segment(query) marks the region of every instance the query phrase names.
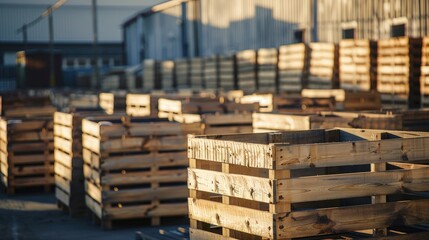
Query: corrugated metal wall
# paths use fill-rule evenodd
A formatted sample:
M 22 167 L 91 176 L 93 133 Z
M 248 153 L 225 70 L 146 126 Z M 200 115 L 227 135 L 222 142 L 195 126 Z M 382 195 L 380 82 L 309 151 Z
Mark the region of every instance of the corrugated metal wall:
M 306 35 L 306 41 L 311 41 L 311 13 L 312 9 L 310 5 L 313 0 L 292 0 L 284 1 L 262 0 L 201 0 L 201 40 L 202 56 L 208 56 L 220 53 L 231 52 L 241 50 L 276 47 L 280 45 L 295 42 L 293 32 L 298 29 L 305 29 Z
M 397 21 L 401 22 L 405 21 L 407 35 L 413 37 L 426 36 L 428 32 L 429 21 L 428 17 L 429 7 L 429 2 L 426 0 L 318 0 L 317 18 L 318 20 L 317 28 L 319 41 L 330 42 L 338 42 L 342 37 L 342 28 L 345 24 L 356 25 L 356 37 L 359 39 L 385 39 L 391 37 L 391 27 L 392 23 Z
M 223 54 L 247 49 L 270 48 L 295 42 L 294 31 L 300 29 L 305 29 L 305 42 L 317 41 L 324 42 L 339 42 L 342 38 L 342 29 L 346 26 L 356 26 L 356 38 L 361 39 L 385 39 L 391 37 L 391 25 L 395 22 L 406 22 L 407 35 L 415 37 L 428 35 L 429 31 L 429 2 L 425 0 L 196 0 L 200 3 L 196 7 L 199 11 L 199 15 L 195 16 L 195 0 L 191 0 L 186 3 L 186 35 L 185 42 L 182 41 L 182 6 L 178 5 L 154 14 L 144 17 L 144 34 L 146 41 L 146 58 L 152 58 L 160 60 L 181 58 L 185 56 L 210 56 L 216 54 Z M 188 45 L 187 52 L 183 55 L 183 47 Z M 197 25 L 197 35 L 194 33 Z

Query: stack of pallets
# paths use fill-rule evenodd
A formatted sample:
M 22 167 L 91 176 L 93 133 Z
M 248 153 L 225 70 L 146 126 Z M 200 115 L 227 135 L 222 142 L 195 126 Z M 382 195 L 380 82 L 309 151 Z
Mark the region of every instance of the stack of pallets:
M 339 45 L 339 70 L 340 88 L 351 91 L 367 91 L 376 90 L 377 64 L 377 42 L 368 40 L 342 40 Z
M 174 67 L 175 69 L 174 61 L 163 61 L 159 63 L 159 69 L 160 74 L 161 84 L 162 89 L 167 90 L 175 89 L 174 88 Z
M 429 107 L 429 37 L 424 37 L 422 41 L 422 53 L 421 72 L 420 85 L 421 103 L 421 107 L 425 108 Z
M 310 55 L 309 60 L 309 65 L 307 83 L 307 88 L 316 89 L 330 89 L 338 87 L 338 48 L 335 44 L 329 43 L 310 43 L 309 46 Z
M 259 106 L 259 112 L 272 112 L 276 107 L 274 101 L 274 95 L 270 93 L 253 93 L 255 94 L 247 95 L 242 96 L 244 97 L 239 98 L 239 102 L 242 104 L 258 104 Z
M 189 62 L 190 62 L 190 76 L 191 88 L 194 90 L 199 90 L 205 88 L 204 77 L 204 60 L 201 58 L 191 58 Z
M 309 50 L 307 45 L 303 43 L 298 43 L 300 44 L 295 44 L 280 46 L 279 51 L 278 73 L 279 83 L 279 91 L 282 92 L 300 93 L 300 91 L 304 88 L 307 76 L 308 66 L 308 58 Z
M 381 94 L 383 106 L 385 108 L 404 108 L 402 109 L 420 107 L 420 83 L 422 44 L 422 39 L 416 38 L 401 37 L 399 38 L 393 38 L 385 40 L 380 40 L 378 43 L 378 58 L 377 81 L 377 89 Z
M 201 134 L 200 124 L 182 124 L 174 122 L 168 122 L 161 119 L 123 118 L 121 119 L 99 119 L 95 120 L 85 119 L 82 123 L 83 139 L 82 137 L 83 150 L 85 185 L 86 192 L 85 201 L 87 206 L 101 221 L 102 227 L 108 229 L 112 228 L 112 221 L 128 219 L 150 218 L 152 225 L 159 225 L 162 217 L 182 216 L 187 214 L 186 199 L 188 195 L 186 187 L 187 149 L 186 134 Z
M 257 54 L 257 75 L 259 90 L 264 91 L 276 92 L 278 88 L 277 87 L 277 70 L 278 56 L 278 52 L 276 48 L 271 48 L 269 49 L 258 49 Z
M 124 93 L 100 93 L 99 96 L 99 102 L 100 108 L 104 110 L 107 114 L 120 113 L 125 113 L 126 107 L 126 94 Z
M 219 57 L 219 88 L 224 91 L 227 91 L 235 89 L 236 80 L 235 65 L 235 55 L 222 55 L 220 56 Z
M 257 54 L 255 50 L 247 50 L 241 51 L 236 53 L 236 63 L 237 79 L 237 83 L 238 89 L 242 90 L 249 93 L 254 92 L 258 89 L 257 82 L 256 70 L 257 64 Z
M 218 57 L 217 55 L 213 55 L 215 56 L 208 57 L 204 59 L 204 80 L 206 89 L 211 89 L 215 90 L 218 89 L 219 78 Z
M 155 89 L 155 85 L 158 78 L 157 77 L 157 67 L 158 63 L 154 60 L 149 60 L 144 60 L 143 63 L 143 88 L 147 90 L 150 90 Z
M 204 136 L 192 137 L 188 139 L 188 154 L 190 167 L 188 173 L 190 232 L 191 239 L 273 239 L 314 238 L 325 235 L 330 239 L 342 239 L 341 236 L 366 230 L 374 232 L 375 236 L 388 236 L 405 225 L 415 225 L 429 222 L 429 213 L 425 209 L 429 202 L 427 195 L 421 193 L 429 191 L 428 179 L 429 167 L 418 163 L 427 161 L 429 154 L 424 148 L 429 142 L 429 133 L 352 129 L 334 129 L 268 133 Z M 420 233 L 401 236 L 410 239 L 422 239 Z M 404 159 L 413 163 L 403 163 Z M 355 168 L 360 165 L 367 167 Z M 321 168 L 325 171 L 315 171 Z M 379 239 L 391 239 L 386 237 Z
M 176 60 L 175 61 L 175 68 L 176 84 L 176 88 L 179 89 L 186 89 L 190 87 L 190 64 L 188 60 L 189 59 L 178 59 Z
M 1 180 L 3 184 L 7 189 L 8 193 L 13 194 L 18 188 L 37 187 L 44 187 L 45 191 L 49 191 L 54 183 L 54 166 L 53 153 L 54 149 L 53 136 L 53 115 L 57 108 L 50 106 L 33 106 L 14 109 L 6 107 L 5 116 L 0 119 L 0 158 Z M 28 100 L 31 106 L 31 97 Z

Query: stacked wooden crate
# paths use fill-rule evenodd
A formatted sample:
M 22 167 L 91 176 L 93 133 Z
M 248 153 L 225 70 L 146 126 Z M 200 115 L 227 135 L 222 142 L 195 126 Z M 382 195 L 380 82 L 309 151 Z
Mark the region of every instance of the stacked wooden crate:
M 162 89 L 165 90 L 170 90 L 174 89 L 174 67 L 175 69 L 174 61 L 163 61 L 159 63 L 159 69 Z
M 286 45 L 279 47 L 278 77 L 279 85 L 279 92 L 286 92 L 299 93 L 303 89 L 306 84 L 308 69 L 309 50 L 307 45 L 303 43 L 296 44 Z
M 265 91 L 276 92 L 278 88 L 277 79 L 277 70 L 278 56 L 278 52 L 276 48 L 271 48 L 269 49 L 258 49 L 257 54 L 257 72 L 258 90 Z
M 194 57 L 196 58 L 192 58 L 189 60 L 190 68 L 190 78 L 191 88 L 194 90 L 199 90 L 205 88 L 204 77 L 204 61 L 202 58 L 198 58 Z
M 379 113 L 340 112 L 331 112 L 321 112 L 318 114 L 307 113 L 291 114 L 267 113 L 253 113 L 253 128 L 255 133 L 294 130 L 326 129 L 335 127 L 372 129 L 395 130 L 402 130 L 402 120 L 401 116 Z
M 347 91 L 343 89 L 304 89 L 301 94 L 303 98 L 313 99 L 314 98 L 327 98 L 325 99 L 334 98 L 335 100 L 335 104 L 334 109 L 339 110 L 380 110 L 381 106 L 380 94 L 373 92 L 353 92 Z
M 169 122 L 161 119 L 129 118 L 121 119 L 100 119 L 94 120 L 84 119 L 82 123 L 83 139 L 82 137 L 83 150 L 85 185 L 86 194 L 85 201 L 87 206 L 101 221 L 103 228 L 111 229 L 113 220 L 150 218 L 153 225 L 159 225 L 161 217 L 187 215 L 186 199 L 187 195 L 186 184 L 186 176 L 188 163 L 186 159 L 187 146 L 186 139 L 187 134 L 201 134 L 200 124 L 182 124 L 174 122 Z
M 186 89 L 190 87 L 190 64 L 188 59 L 179 59 L 175 60 L 175 68 L 176 84 L 176 88 L 179 89 Z
M 204 59 L 204 80 L 206 88 L 207 89 L 212 89 L 217 90 L 219 85 L 219 74 L 218 61 L 218 57 L 219 56 L 215 55 L 214 56 L 208 57 Z
M 150 101 L 153 99 L 150 94 L 127 94 L 126 99 L 126 111 L 127 115 L 136 117 L 151 116 L 156 116 L 157 114 L 157 106 L 156 102 Z
M 158 78 L 157 73 L 157 67 L 158 63 L 155 60 L 149 59 L 143 61 L 143 88 L 147 90 L 150 90 L 155 89 L 155 85 Z
M 330 89 L 338 87 L 338 48 L 335 44 L 329 43 L 310 43 L 309 46 L 310 53 L 309 62 L 309 66 L 307 84 L 306 88 L 317 89 Z
M 420 83 L 422 44 L 422 39 L 416 38 L 401 37 L 399 38 L 393 38 L 385 40 L 380 40 L 378 43 L 378 56 L 377 79 L 377 89 L 381 94 L 383 106 L 385 108 L 413 108 L 420 107 Z
M 74 113 L 56 112 L 54 115 L 54 137 L 55 185 L 55 193 L 59 207 L 66 211 L 72 216 L 80 215 L 86 210 L 85 201 L 82 149 L 82 119 L 86 116 L 102 115 L 102 112 L 90 112 Z
M 13 194 L 17 189 L 29 187 L 44 187 L 45 191 L 49 191 L 54 182 L 54 164 L 53 153 L 54 149 L 53 136 L 53 114 L 56 110 L 56 108 L 49 106 L 36 107 L 26 107 L 5 111 L 6 117 L 0 118 L 0 160 L 1 180 L 3 184 L 7 189 L 8 193 Z
M 271 112 L 275 109 L 276 109 L 274 101 L 274 95 L 270 93 L 256 93 L 249 95 L 245 95 L 239 99 L 239 102 L 243 104 L 250 104 L 255 103 L 259 105 L 259 111 L 262 112 Z
M 81 93 L 74 93 L 70 94 L 69 99 L 68 107 L 64 108 L 63 109 L 67 111 L 71 111 L 90 110 L 98 110 L 99 108 L 99 98 L 98 94 L 90 92 L 86 93 L 85 92 Z
M 256 70 L 257 64 L 257 54 L 255 50 L 247 50 L 241 51 L 236 53 L 236 63 L 237 79 L 237 83 L 238 89 L 245 91 L 246 93 L 250 93 L 254 92 L 258 89 L 257 82 Z
M 429 37 L 424 37 L 422 40 L 422 50 L 421 71 L 420 86 L 421 102 L 421 107 L 425 108 L 429 107 Z
M 119 93 L 100 93 L 99 96 L 99 102 L 100 108 L 104 110 L 107 114 L 120 113 L 124 113 L 126 109 L 126 93 L 122 92 L 117 92 Z
M 188 138 L 188 154 L 190 167 L 188 173 L 190 231 L 192 239 L 272 239 L 315 238 L 324 235 L 330 239 L 340 239 L 351 232 L 369 230 L 382 239 L 389 239 L 390 234 L 394 234 L 396 226 L 415 225 L 429 222 L 429 212 L 425 210 L 429 203 L 429 199 L 420 193 L 429 191 L 428 179 L 429 167 L 418 163 L 427 161 L 429 154 L 425 149 L 429 142 L 429 133 L 352 129 L 334 129 L 251 134 L 201 136 Z M 336 168 L 333 174 L 329 171 L 311 174 L 315 168 Z M 424 239 L 419 235 L 409 234 L 400 239 Z M 359 165 L 368 166 L 362 170 L 349 172 L 345 169 L 355 168 Z M 407 194 L 421 194 L 420 198 L 407 198 Z M 402 167 L 391 171 L 387 163 Z M 347 168 L 338 168 L 338 166 L 350 166 Z
M 235 61 L 235 55 L 222 55 L 218 57 L 219 65 L 219 88 L 224 91 L 227 91 L 235 89 L 236 84 Z
M 351 91 L 369 91 L 376 90 L 377 64 L 377 42 L 369 40 L 342 40 L 339 45 L 339 70 L 340 88 Z

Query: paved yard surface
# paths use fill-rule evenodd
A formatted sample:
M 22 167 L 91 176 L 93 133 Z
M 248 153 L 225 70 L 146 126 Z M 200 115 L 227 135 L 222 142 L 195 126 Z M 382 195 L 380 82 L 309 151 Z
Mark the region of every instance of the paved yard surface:
M 9 196 L 4 193 L 3 189 L 0 189 L 0 239 L 11 240 L 76 240 L 99 240 L 131 240 L 135 239 L 135 232 L 139 231 L 150 235 L 158 232 L 159 228 L 151 227 L 138 226 L 138 222 L 127 224 L 122 224 L 110 231 L 104 231 L 100 229 L 98 225 L 94 225 L 89 218 L 85 217 L 76 218 L 72 218 L 65 214 L 57 208 L 56 202 L 54 194 L 43 194 L 39 193 L 33 194 L 21 194 L 14 196 Z M 177 227 L 171 224 L 176 224 L 174 220 L 170 225 L 162 228 L 169 229 L 173 229 Z M 186 224 L 186 219 L 181 219 L 178 223 Z

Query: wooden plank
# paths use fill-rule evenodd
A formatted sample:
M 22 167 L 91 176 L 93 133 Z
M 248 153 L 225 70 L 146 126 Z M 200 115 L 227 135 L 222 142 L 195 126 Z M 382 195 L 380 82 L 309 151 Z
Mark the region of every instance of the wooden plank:
M 128 185 L 133 184 L 135 185 L 155 182 L 160 183 L 186 182 L 186 173 L 187 173 L 186 169 L 182 169 L 178 170 L 165 170 L 159 171 L 155 174 L 150 172 L 132 172 L 124 174 L 120 173 L 116 174 L 112 173 L 101 177 L 101 183 L 104 185 Z
M 188 165 L 187 152 L 178 152 L 176 153 L 164 153 L 137 155 L 132 155 L 116 157 L 112 157 L 104 158 L 101 165 L 101 169 L 106 171 L 126 169 L 137 169 L 148 168 L 155 165 L 161 167 L 184 166 Z
M 128 206 L 120 208 L 109 208 L 105 209 L 104 213 L 104 217 L 108 219 L 127 219 L 140 218 L 151 217 L 158 216 L 156 217 L 171 216 L 182 216 L 187 215 L 188 209 L 187 211 L 186 203 L 172 203 L 172 204 L 146 205 Z
M 186 199 L 188 195 L 188 192 L 185 186 L 175 186 L 173 187 L 146 188 L 132 189 L 113 191 L 103 191 L 103 203 L 113 203 L 118 202 L 122 203 L 133 202 L 158 200 L 179 199 Z
M 207 192 L 219 194 L 226 196 L 234 197 L 257 201 L 261 202 L 272 203 L 275 201 L 274 197 L 275 183 L 266 178 L 253 177 L 244 175 L 234 174 L 229 174 L 199 169 L 188 168 L 188 188 L 190 189 Z
M 209 239 L 214 240 L 239 240 L 236 238 L 228 237 L 213 233 L 206 231 L 193 228 L 190 228 L 189 230 L 190 234 L 190 238 L 193 240 L 205 240 Z
M 244 207 L 230 205 L 199 199 L 188 198 L 189 216 L 192 219 L 215 225 L 224 227 L 235 230 L 260 236 L 273 239 L 275 236 L 275 227 L 273 219 L 273 215 L 268 212 L 246 208 Z
M 59 188 L 55 188 L 55 196 L 57 200 L 58 200 L 65 205 L 69 207 L 70 205 L 70 196 L 64 192 L 60 189 Z

